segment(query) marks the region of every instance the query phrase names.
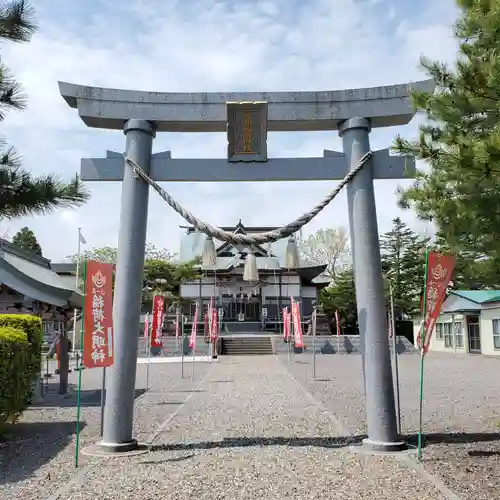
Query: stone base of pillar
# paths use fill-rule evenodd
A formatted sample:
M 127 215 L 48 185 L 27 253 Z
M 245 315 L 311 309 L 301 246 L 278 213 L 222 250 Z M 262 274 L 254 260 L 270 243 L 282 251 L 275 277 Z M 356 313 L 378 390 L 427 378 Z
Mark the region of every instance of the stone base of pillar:
M 109 443 L 99 442 L 88 446 L 82 449 L 82 454 L 87 456 L 104 457 L 119 457 L 140 455 L 148 452 L 150 448 L 146 445 L 140 444 L 135 440 L 130 441 L 132 442 L 116 444 L 118 443 Z
M 349 447 L 350 451 L 354 453 L 368 454 L 371 455 L 387 455 L 405 453 L 412 451 L 407 444 L 403 441 L 399 441 L 388 443 L 383 442 L 373 441 L 369 439 L 363 439 L 362 443 L 354 444 Z

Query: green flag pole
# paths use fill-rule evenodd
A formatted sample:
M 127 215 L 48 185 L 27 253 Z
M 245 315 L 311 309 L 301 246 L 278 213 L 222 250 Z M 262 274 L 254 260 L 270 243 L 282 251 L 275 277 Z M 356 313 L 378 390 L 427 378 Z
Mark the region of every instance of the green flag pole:
M 85 303 L 86 282 L 87 276 L 87 261 L 84 261 L 84 290 L 82 300 L 82 310 L 80 334 L 80 364 L 78 372 L 77 406 L 76 438 L 75 458 L 74 460 L 75 464 L 75 468 L 78 468 L 79 464 L 80 427 L 81 403 L 81 390 L 83 366 L 83 354 L 84 332 Z
M 419 421 L 418 444 L 417 456 L 419 463 L 422 459 L 422 441 L 423 419 L 423 392 L 424 370 L 424 348 L 425 340 L 424 336 L 425 330 L 425 322 L 427 303 L 427 284 L 428 268 L 429 248 L 427 245 L 425 253 L 424 282 L 423 311 L 423 319 L 420 332 L 420 356 L 421 354 L 420 363 L 420 385 L 419 408 Z

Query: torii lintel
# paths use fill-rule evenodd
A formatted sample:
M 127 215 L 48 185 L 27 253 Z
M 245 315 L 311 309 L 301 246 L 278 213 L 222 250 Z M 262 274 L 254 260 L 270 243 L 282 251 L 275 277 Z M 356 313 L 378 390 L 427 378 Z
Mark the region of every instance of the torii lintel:
M 227 159 L 195 159 L 171 158 L 171 151 L 160 152 L 151 155 L 150 177 L 157 182 L 246 182 L 269 181 L 317 181 L 340 180 L 347 174 L 349 166 L 345 156 L 342 152 L 324 150 L 324 157 L 308 158 L 276 158 L 250 164 L 232 162 Z M 107 150 L 106 158 L 85 158 L 81 160 L 81 179 L 85 181 L 123 181 L 125 165 L 123 154 Z M 411 156 L 399 156 L 391 155 L 389 149 L 382 149 L 374 152 L 372 159 L 372 171 L 374 179 L 400 179 L 413 177 L 415 173 L 415 159 Z

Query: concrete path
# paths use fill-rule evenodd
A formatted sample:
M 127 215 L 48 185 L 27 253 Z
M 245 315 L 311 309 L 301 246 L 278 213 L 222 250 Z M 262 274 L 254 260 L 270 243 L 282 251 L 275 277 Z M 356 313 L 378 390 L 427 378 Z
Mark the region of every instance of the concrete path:
M 91 459 L 66 488 L 50 498 L 67 500 L 155 499 L 240 500 L 325 499 L 443 500 L 454 498 L 438 490 L 431 480 L 413 468 L 410 462 L 392 457 L 374 457 L 351 453 L 346 445 L 346 437 L 340 435 L 335 418 L 312 397 L 274 356 L 223 358 L 211 365 L 207 374 L 188 400 L 143 439 L 152 443 L 151 451 L 145 455 L 123 459 Z

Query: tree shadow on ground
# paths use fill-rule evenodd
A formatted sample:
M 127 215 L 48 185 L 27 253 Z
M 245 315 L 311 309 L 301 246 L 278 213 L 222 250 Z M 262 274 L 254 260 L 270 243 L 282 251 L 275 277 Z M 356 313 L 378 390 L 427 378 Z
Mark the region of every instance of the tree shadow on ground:
M 195 454 L 191 453 L 186 455 L 178 457 L 159 460 L 155 461 L 156 460 L 150 460 L 142 461 L 139 463 L 146 465 L 155 465 L 173 463 L 185 461 L 195 457 Z
M 488 433 L 474 433 L 461 432 L 457 433 L 433 433 L 423 434 L 422 441 L 422 447 L 438 444 L 457 444 L 488 443 L 498 441 L 500 441 L 500 433 L 496 432 Z M 418 443 L 418 434 L 407 435 L 402 438 L 409 444 L 416 447 Z
M 41 467 L 49 462 L 71 443 L 76 432 L 76 422 L 37 422 L 27 423 L 23 422 L 7 427 L 6 433 L 0 442 L 0 484 L 16 483 L 27 479 L 34 475 Z M 80 429 L 85 428 L 85 423 L 81 422 Z
M 45 407 L 76 408 L 78 403 L 78 392 L 76 384 L 69 384 L 67 394 L 58 394 L 58 383 L 50 384 L 45 387 L 43 396 L 37 396 L 36 400 L 31 406 L 32 408 Z M 82 407 L 100 407 L 101 403 L 101 389 L 95 390 L 82 390 L 80 393 L 80 403 Z M 147 391 L 144 389 L 136 389 L 135 394 L 135 399 L 141 396 Z
M 185 390 L 175 390 L 169 391 L 172 393 L 202 393 L 207 392 L 206 390 L 194 389 L 189 389 Z
M 195 449 L 202 450 L 226 448 L 247 447 L 283 446 L 296 447 L 311 447 L 340 448 L 360 442 L 365 436 L 355 436 L 353 437 L 338 437 L 334 438 L 314 437 L 255 437 L 249 438 L 243 437 L 225 438 L 219 441 L 206 441 L 190 443 L 164 444 L 152 445 L 150 449 L 152 452 L 157 451 L 186 451 Z
M 479 458 L 477 457 L 484 458 L 494 456 L 500 456 L 500 451 L 492 450 L 471 450 L 473 451 L 468 451 L 467 453 L 470 457 L 474 457 Z
M 197 449 L 202 450 L 241 447 L 255 447 L 278 446 L 302 447 L 342 448 L 360 443 L 368 436 L 364 435 L 357 435 L 355 436 L 331 437 L 254 437 L 250 438 L 244 437 L 225 438 L 219 441 L 207 441 L 188 443 L 164 444 L 152 445 L 150 451 L 185 451 Z M 490 442 L 500 440 L 500 433 L 431 433 L 423 436 L 423 447 L 435 444 L 458 444 L 467 443 Z M 413 435 L 402 436 L 402 439 L 412 446 L 417 446 L 418 435 Z

